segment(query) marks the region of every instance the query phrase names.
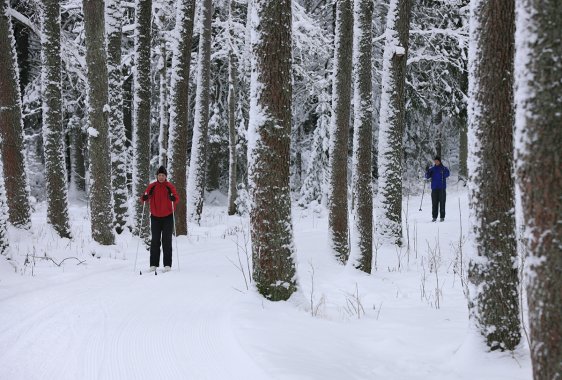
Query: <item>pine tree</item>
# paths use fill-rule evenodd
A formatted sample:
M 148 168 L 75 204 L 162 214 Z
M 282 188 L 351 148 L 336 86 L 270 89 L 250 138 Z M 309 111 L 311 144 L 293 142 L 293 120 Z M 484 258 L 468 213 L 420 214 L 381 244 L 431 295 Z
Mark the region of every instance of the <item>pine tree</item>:
M 383 65 L 381 103 L 379 128 L 378 163 L 378 190 L 376 202 L 377 217 L 376 234 L 383 241 L 392 242 L 400 246 L 402 241 L 402 149 L 405 118 L 405 91 L 406 65 L 408 54 L 408 49 L 411 0 L 390 0 L 385 34 L 386 39 L 383 57 Z
M 42 46 L 41 50 L 42 72 L 42 81 L 43 138 L 45 157 L 45 161 L 47 196 L 47 218 L 49 222 L 61 237 L 70 237 L 66 175 L 64 137 L 62 118 L 61 62 L 60 29 L 61 25 L 60 6 L 59 0 L 45 0 L 42 5 Z
M 0 176 L 0 255 L 8 255 L 9 251 L 9 244 L 7 227 L 8 219 L 8 211 L 4 180 L 3 176 L 1 174 Z M 2 159 L 0 156 L 0 175 L 3 171 Z M 1 139 L 0 142 L 1 145 Z
M 128 216 L 128 207 L 127 203 L 128 197 L 126 161 L 126 142 L 125 127 L 123 119 L 123 88 L 121 55 L 122 45 L 122 25 L 123 13 L 121 9 L 121 0 L 105 0 L 107 18 L 106 23 L 108 87 L 108 102 L 110 110 L 108 118 L 111 147 L 111 174 L 116 232 L 121 233 L 127 224 Z
M 111 160 L 109 144 L 108 115 L 111 111 L 107 105 L 108 101 L 108 76 L 105 43 L 105 33 L 104 0 L 83 0 L 84 22 L 88 86 L 87 111 L 89 139 L 90 170 L 92 181 L 90 192 L 91 218 L 91 229 L 93 239 L 100 244 L 107 245 L 114 244 L 113 221 L 114 222 L 111 181 Z
M 560 108 L 562 101 L 562 38 L 560 32 L 562 25 L 562 15 L 559 1 L 516 0 L 515 67 L 515 100 L 517 109 L 515 135 L 516 149 L 516 171 L 522 197 L 523 223 L 526 227 L 525 236 L 527 255 L 528 274 L 527 291 L 531 345 L 530 350 L 533 369 L 533 379 L 538 380 L 562 379 L 562 289 L 562 173 L 561 169 L 562 115 Z
M 492 2 L 477 0 L 471 3 L 471 20 L 469 60 L 469 133 L 468 138 L 470 162 L 469 175 L 470 203 L 476 255 L 470 262 L 468 276 L 471 284 L 469 302 L 470 316 L 477 329 L 485 338 L 490 349 L 513 350 L 520 341 L 520 331 L 518 295 L 518 277 L 516 265 L 517 253 L 515 235 L 513 161 L 513 126 L 514 120 L 513 95 L 514 17 L 514 3 L 509 1 Z
M 172 70 L 170 90 L 170 109 L 168 154 L 169 178 L 175 185 L 180 199 L 176 211 L 176 234 L 181 235 L 187 235 L 186 198 L 186 188 L 188 140 L 188 113 L 191 49 L 195 4 L 195 0 L 177 0 L 176 11 L 176 21 L 174 33 L 172 37 Z
M 133 198 L 135 198 L 135 213 L 136 233 L 143 238 L 148 237 L 148 212 L 143 213 L 144 208 L 142 202 L 136 202 L 141 196 L 149 183 L 150 175 L 150 131 L 151 119 L 150 115 L 151 107 L 151 77 L 150 73 L 151 55 L 151 42 L 152 0 L 136 0 L 135 16 L 136 26 L 134 53 L 135 65 L 134 73 L 133 126 L 134 133 L 133 142 L 134 155 L 133 160 Z
M 4 164 L 3 172 L 5 187 L 10 222 L 16 227 L 30 228 L 31 224 L 29 202 L 29 188 L 27 184 L 27 179 L 24 154 L 22 110 L 19 77 L 15 44 L 11 21 L 8 11 L 9 7 L 9 0 L 0 0 L 0 52 L 0 89 L 0 138 L 1 142 L 0 147 L 1 153 Z
M 237 143 L 236 126 L 236 108 L 237 100 L 236 96 L 237 74 L 237 60 L 234 51 L 232 16 L 233 1 L 229 0 L 229 23 L 228 38 L 229 44 L 228 67 L 228 96 L 227 100 L 228 106 L 229 147 L 229 172 L 228 195 L 228 214 L 233 216 L 236 212 L 237 184 L 237 151 L 236 147 Z
M 354 130 L 353 153 L 354 225 L 356 243 L 352 244 L 352 250 L 356 251 L 357 257 L 356 268 L 371 274 L 373 224 L 372 223 L 373 208 L 372 201 L 373 194 L 372 183 L 372 77 L 371 73 L 372 67 L 372 25 L 373 5 L 372 0 L 355 0 L 354 7 L 354 20 L 353 53 L 354 75 Z
M 329 232 L 331 248 L 338 261 L 345 264 L 349 256 L 349 235 L 348 216 L 347 183 L 348 140 L 351 102 L 351 91 L 352 67 L 350 58 L 352 54 L 353 17 L 352 0 L 339 0 L 336 5 L 336 23 L 332 96 L 332 106 L 333 112 L 331 118 L 329 156 L 330 163 L 329 194 Z
M 291 74 L 291 43 L 292 39 L 291 22 L 291 0 L 253 0 L 251 14 L 251 84 L 248 150 L 249 164 L 249 180 L 252 208 L 250 213 L 253 267 L 253 275 L 258 290 L 264 297 L 275 301 L 288 299 L 297 287 L 295 275 L 293 230 L 291 216 L 291 202 L 289 182 L 289 157 L 291 126 L 291 101 L 292 97 Z
M 167 166 L 168 132 L 169 127 L 168 94 L 168 58 L 167 39 L 166 37 L 168 32 L 163 29 L 165 24 L 166 18 L 165 11 L 164 9 L 160 9 L 158 16 L 160 28 L 158 35 L 159 49 L 159 54 L 157 68 L 159 83 L 159 110 L 158 114 L 159 122 L 158 149 L 158 166 Z
M 209 110 L 210 94 L 210 78 L 211 36 L 211 32 L 213 9 L 212 0 L 204 0 L 202 3 L 201 16 L 201 33 L 199 41 L 199 52 L 197 62 L 197 84 L 194 115 L 193 136 L 188 179 L 187 184 L 187 200 L 188 220 L 196 223 L 200 222 L 203 207 L 206 173 L 206 164 L 208 137 Z
M 329 163 L 329 135 L 331 108 L 331 98 L 327 88 L 330 82 L 325 79 L 323 88 L 318 97 L 318 103 L 315 110 L 317 115 L 316 127 L 313 133 L 311 150 L 309 160 L 309 164 L 303 184 L 301 188 L 300 197 L 298 204 L 302 206 L 307 206 L 313 202 L 326 205 L 328 197 Z

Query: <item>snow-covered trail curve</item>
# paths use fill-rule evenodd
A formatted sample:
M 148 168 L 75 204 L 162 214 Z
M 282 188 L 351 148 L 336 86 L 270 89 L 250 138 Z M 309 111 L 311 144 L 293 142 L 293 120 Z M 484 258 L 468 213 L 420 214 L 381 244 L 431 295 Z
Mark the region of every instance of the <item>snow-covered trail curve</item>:
M 196 254 L 182 254 L 183 271 L 155 274 L 133 274 L 128 261 L 94 275 L 77 276 L 72 280 L 4 299 L 0 316 L 0 366 L 3 379 L 157 379 L 228 379 L 241 378 L 264 379 L 270 378 L 240 346 L 233 334 L 229 309 L 238 292 L 228 285 L 229 281 L 208 271 L 219 269 L 220 276 L 232 276 L 232 284 L 239 284 L 236 271 L 224 257 L 227 252 L 200 252 Z M 21 366 L 21 357 L 28 357 L 28 366 Z M 141 260 L 141 266 L 146 268 L 146 260 Z

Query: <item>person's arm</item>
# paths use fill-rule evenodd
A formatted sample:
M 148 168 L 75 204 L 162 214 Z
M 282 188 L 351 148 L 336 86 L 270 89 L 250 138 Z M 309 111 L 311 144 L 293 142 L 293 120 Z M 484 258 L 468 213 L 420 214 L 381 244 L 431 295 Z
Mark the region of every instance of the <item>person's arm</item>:
M 167 185 L 167 186 L 169 190 L 169 198 L 173 203 L 174 201 L 174 206 L 177 207 L 177 205 L 180 201 L 179 196 L 176 189 L 174 185 L 168 182 Z
M 141 196 L 140 197 L 140 201 L 141 203 L 149 200 L 152 195 L 151 193 L 155 183 L 152 183 L 148 185 L 148 186 Z
M 428 179 L 432 177 L 432 169 L 434 168 L 430 168 L 428 167 L 430 166 L 426 167 L 426 171 L 425 178 Z
M 446 178 L 450 176 L 450 172 L 448 168 L 446 167 L 444 167 L 445 174 L 444 172 L 445 179 Z

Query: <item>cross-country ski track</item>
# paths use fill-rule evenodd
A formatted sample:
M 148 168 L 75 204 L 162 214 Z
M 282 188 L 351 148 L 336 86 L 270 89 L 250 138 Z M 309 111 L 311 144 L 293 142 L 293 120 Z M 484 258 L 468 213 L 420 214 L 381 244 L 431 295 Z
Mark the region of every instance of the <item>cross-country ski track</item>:
M 251 287 L 247 291 L 242 273 L 234 264 L 246 267 L 244 236 L 248 236 L 248 218 L 227 217 L 223 205 L 207 205 L 201 226 L 189 225 L 190 236 L 174 240 L 173 268 L 170 273 L 148 273 L 148 252 L 140 245 L 136 272 L 133 268 L 138 239 L 128 233 L 118 236 L 116 246 L 102 247 L 91 241 L 86 207 L 76 200 L 70 208 L 73 240 L 59 239 L 45 222 L 45 208 L 40 204 L 33 216 L 32 231 L 9 229 L 16 269 L 5 260 L 0 260 L 0 380 L 126 379 L 341 380 L 364 379 L 409 380 L 454 380 L 459 379 L 520 380 L 532 378 L 525 341 L 515 353 L 487 353 L 469 329 L 466 301 L 460 281 L 458 255 L 453 248 L 458 239 L 461 219 L 464 235 L 469 230 L 466 191 L 452 192 L 448 197 L 448 217 L 444 223 L 430 223 L 430 203 L 425 197 L 424 211 L 419 212 L 420 197 L 411 197 L 408 205 L 410 252 L 389 247 L 378 247 L 376 270 L 370 275 L 340 265 L 327 254 L 327 215 L 325 210 L 293 210 L 299 290 L 288 302 L 268 302 Z M 438 265 L 439 287 L 439 308 L 436 304 L 436 276 L 429 266 L 431 250 L 437 247 L 441 249 Z M 49 260 L 39 259 L 46 254 L 58 262 L 67 257 L 79 258 L 65 261 L 60 267 Z M 176 248 L 179 247 L 181 270 L 178 270 Z M 460 198 L 462 215 L 457 211 Z

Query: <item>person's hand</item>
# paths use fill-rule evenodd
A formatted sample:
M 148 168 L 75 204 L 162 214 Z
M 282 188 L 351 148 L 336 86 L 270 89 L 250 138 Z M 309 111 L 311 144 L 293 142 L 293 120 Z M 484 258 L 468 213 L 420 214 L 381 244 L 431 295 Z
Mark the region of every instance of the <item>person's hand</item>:
M 149 195 L 145 193 L 142 197 L 143 202 L 144 201 L 147 201 L 149 199 Z
M 429 171 L 430 167 L 428 164 L 425 169 L 427 173 Z
M 169 197 L 170 201 L 174 202 L 176 201 L 176 197 L 172 194 L 170 194 Z

